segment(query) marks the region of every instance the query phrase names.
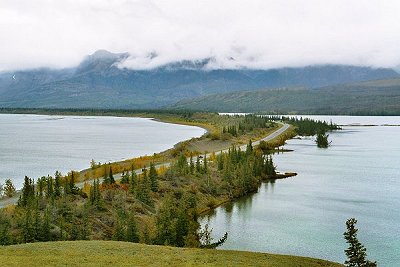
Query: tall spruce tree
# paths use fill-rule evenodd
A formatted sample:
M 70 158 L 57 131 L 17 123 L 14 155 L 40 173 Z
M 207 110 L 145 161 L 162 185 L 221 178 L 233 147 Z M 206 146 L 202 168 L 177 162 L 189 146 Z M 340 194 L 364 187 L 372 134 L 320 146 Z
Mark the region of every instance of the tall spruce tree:
M 366 252 L 366 248 L 358 241 L 357 234 L 358 230 L 356 227 L 357 220 L 355 218 L 351 218 L 346 221 L 347 231 L 344 233 L 344 237 L 349 246 L 345 251 L 347 258 L 344 264 L 349 267 L 373 267 L 377 266 L 377 262 L 372 262 L 366 259 L 367 255 Z
M 154 163 L 151 162 L 150 165 L 149 173 L 149 177 L 151 185 L 151 189 L 153 192 L 157 192 L 158 190 L 158 174 L 156 169 Z
M 135 218 L 133 215 L 130 215 L 128 219 L 127 226 L 126 241 L 130 242 L 137 243 L 139 242 L 139 238 L 138 231 Z

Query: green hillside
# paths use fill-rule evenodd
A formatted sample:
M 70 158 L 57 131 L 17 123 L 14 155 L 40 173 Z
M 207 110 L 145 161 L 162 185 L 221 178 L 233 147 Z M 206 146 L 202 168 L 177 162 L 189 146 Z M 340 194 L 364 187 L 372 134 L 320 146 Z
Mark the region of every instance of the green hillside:
M 269 266 L 274 267 L 305 266 L 309 267 L 326 266 L 341 266 L 341 265 L 323 260 L 301 257 L 251 252 L 197 249 L 188 249 L 160 246 L 137 244 L 125 242 L 105 241 L 71 241 L 69 242 L 57 242 L 37 243 L 0 247 L 0 266 Z
M 355 115 L 400 115 L 400 79 L 388 79 L 367 82 L 325 87 L 314 89 L 297 88 L 253 91 L 237 92 L 207 96 L 181 101 L 171 107 L 175 109 L 186 109 L 223 112 L 256 112 L 306 114 L 332 114 Z

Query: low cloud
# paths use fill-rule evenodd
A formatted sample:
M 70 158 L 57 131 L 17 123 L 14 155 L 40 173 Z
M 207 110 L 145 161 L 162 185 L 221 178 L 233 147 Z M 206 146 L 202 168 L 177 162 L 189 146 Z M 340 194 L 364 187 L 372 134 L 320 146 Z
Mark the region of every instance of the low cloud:
M 400 12 L 400 1 L 388 1 L 336 0 L 330 1 L 310 0 L 306 1 L 288 0 L 267 1 L 263 0 L 250 0 L 246 1 L 224 0 L 215 1 L 209 0 L 198 1 L 178 0 L 159 1 L 141 0 L 132 1 L 102 0 L 65 0 L 61 1 L 41 0 L 3 0 L 0 4 L 0 70 L 8 70 L 41 67 L 54 67 L 59 68 L 75 66 L 87 55 L 99 49 L 104 49 L 114 52 L 130 52 L 130 57 L 121 66 L 137 69 L 149 69 L 175 61 L 211 58 L 208 68 L 271 68 L 287 66 L 301 66 L 315 64 L 344 64 L 365 65 L 379 67 L 392 67 L 400 64 L 400 24 L 397 17 Z

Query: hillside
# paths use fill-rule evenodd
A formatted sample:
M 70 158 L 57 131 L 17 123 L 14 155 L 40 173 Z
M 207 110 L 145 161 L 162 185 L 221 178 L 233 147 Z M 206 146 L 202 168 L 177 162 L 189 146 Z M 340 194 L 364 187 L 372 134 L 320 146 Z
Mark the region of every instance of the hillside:
M 170 105 L 184 99 L 219 93 L 223 93 L 247 90 L 257 90 L 265 88 L 290 87 L 301 87 L 314 88 L 345 83 L 399 77 L 398 73 L 391 69 L 375 69 L 367 67 L 362 67 L 338 65 L 323 65 L 293 68 L 287 68 L 264 70 L 236 69 L 210 69 L 206 67 L 212 59 L 206 59 L 192 62 L 188 61 L 177 62 L 149 70 L 134 70 L 117 67 L 130 55 L 126 53 L 111 53 L 104 50 L 100 50 L 85 58 L 77 67 L 57 70 L 49 69 L 25 70 L 0 73 L 0 107 L 43 108 L 116 108 L 131 109 L 158 108 Z
M 163 246 L 156 246 L 130 243 L 126 242 L 102 241 L 72 241 L 68 242 L 52 242 L 28 244 L 0 247 L 0 266 L 257 266 L 280 267 L 296 266 L 301 267 L 342 266 L 338 264 L 322 260 L 303 257 L 239 251 L 209 250 L 201 249 L 186 249 Z
M 222 112 L 256 112 L 281 113 L 308 114 L 322 114 L 365 115 L 369 114 L 374 115 L 396 115 L 400 114 L 400 79 L 395 79 L 377 80 L 367 82 L 330 86 L 314 89 L 296 88 L 298 89 L 281 89 L 237 92 L 222 94 L 218 94 L 181 101 L 171 107 L 174 109 L 187 109 Z

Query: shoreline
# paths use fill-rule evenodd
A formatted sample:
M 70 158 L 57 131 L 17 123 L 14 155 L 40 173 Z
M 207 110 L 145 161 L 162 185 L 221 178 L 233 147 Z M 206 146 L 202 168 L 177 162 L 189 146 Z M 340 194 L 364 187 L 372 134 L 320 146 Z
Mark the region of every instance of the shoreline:
M 17 113 L 21 115 L 32 115 L 55 116 L 80 116 L 113 117 L 119 117 L 140 118 L 147 119 L 163 123 L 191 126 L 202 128 L 205 132 L 200 137 L 196 137 L 178 142 L 168 149 L 158 153 L 154 153 L 153 156 L 142 155 L 134 158 L 130 158 L 122 160 L 110 162 L 110 164 L 121 164 L 145 157 L 151 157 L 162 156 L 168 153 L 180 144 L 204 137 L 215 129 L 210 125 L 205 124 L 207 123 L 188 122 L 174 118 L 176 119 L 174 120 L 170 117 L 158 118 L 155 116 L 143 116 L 147 114 L 132 114 L 125 116 L 109 115 L 105 116 L 101 114 L 95 115 L 59 114 L 43 114 Z M 268 135 L 253 142 L 253 145 L 258 145 L 260 141 L 265 140 L 272 136 L 268 141 L 272 141 L 278 138 L 288 130 L 292 130 L 292 126 L 282 123 L 278 123 L 281 125 L 276 129 L 274 129 L 272 133 L 268 133 Z M 96 179 L 96 178 L 84 176 L 93 170 L 91 167 L 77 171 L 81 178 L 76 183 L 78 187 L 83 187 L 84 183 L 90 182 Z M 0 199 L 0 209 L 11 205 L 15 205 L 21 193 L 21 189 L 18 189 L 13 197 L 9 198 L 5 197 Z M 164 161 L 150 160 L 155 163 L 157 169 L 163 166 L 167 167 L 171 164 L 171 160 Z M 221 149 L 211 151 L 207 151 L 206 156 L 209 157 L 213 154 L 218 154 L 229 149 L 230 145 L 228 147 Z M 120 180 L 123 172 L 116 172 L 114 175 L 116 180 Z M 138 174 L 140 174 L 143 167 L 141 165 L 140 167 L 133 170 Z M 246 144 L 235 143 L 235 145 L 243 149 L 245 148 Z M 1 114 L 18 114 L 16 113 L 0 113 Z M 220 203 L 211 209 L 221 205 L 223 203 Z M 227 199 L 224 203 L 232 200 Z M 290 137 L 286 138 L 290 140 Z

